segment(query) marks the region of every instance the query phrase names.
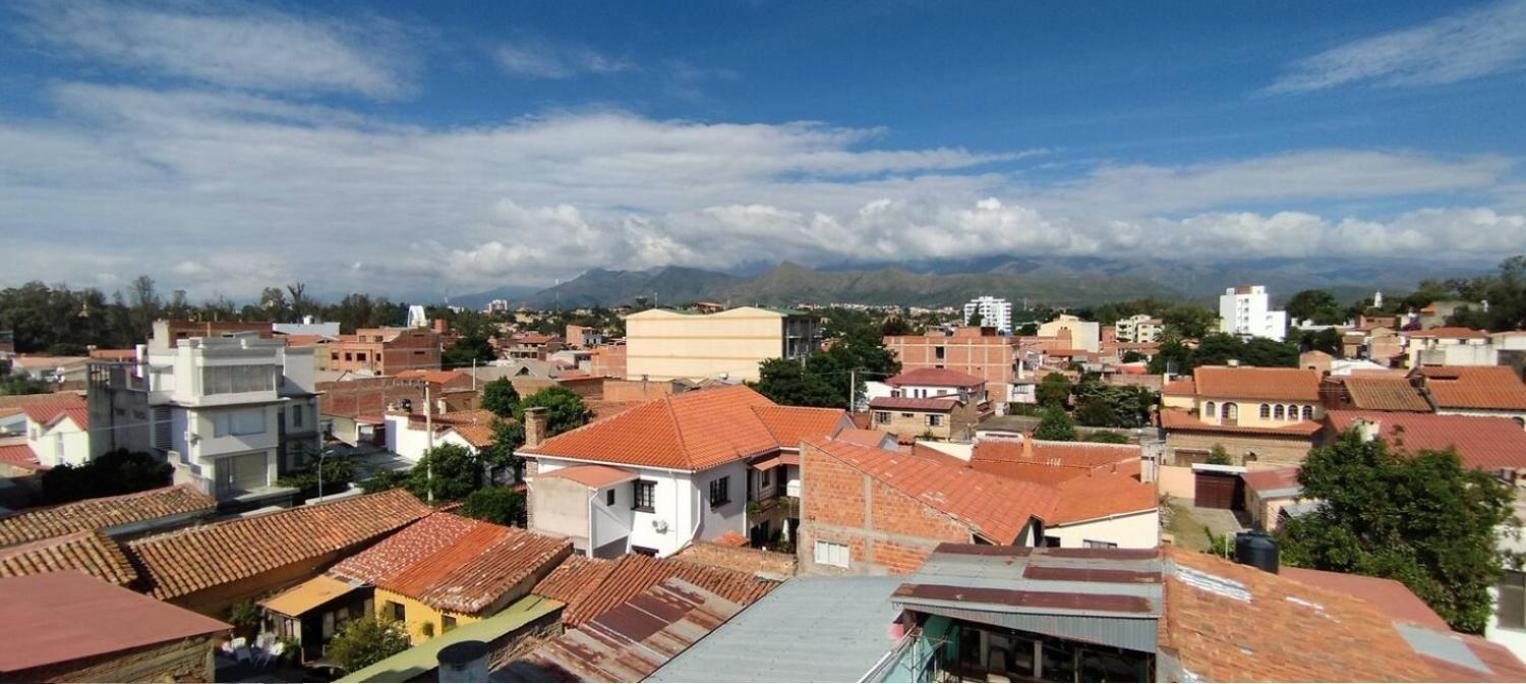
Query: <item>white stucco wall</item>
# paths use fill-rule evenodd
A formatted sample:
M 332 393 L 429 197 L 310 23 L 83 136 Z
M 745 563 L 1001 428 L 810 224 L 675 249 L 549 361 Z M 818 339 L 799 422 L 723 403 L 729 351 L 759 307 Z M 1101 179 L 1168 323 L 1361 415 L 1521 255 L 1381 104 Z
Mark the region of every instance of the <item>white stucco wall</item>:
M 37 456 L 40 463 L 50 468 L 63 465 L 80 466 L 91 460 L 89 433 L 76 424 L 71 418 L 64 418 L 49 428 L 43 428 L 40 424 L 36 424 L 37 436 L 28 443 L 32 450 Z
M 1060 537 L 1062 548 L 1082 548 L 1086 540 L 1116 543 L 1121 548 L 1152 548 L 1158 545 L 1160 529 L 1158 509 L 1146 512 L 1131 514 L 1117 517 L 1062 526 L 1045 527 L 1045 536 Z

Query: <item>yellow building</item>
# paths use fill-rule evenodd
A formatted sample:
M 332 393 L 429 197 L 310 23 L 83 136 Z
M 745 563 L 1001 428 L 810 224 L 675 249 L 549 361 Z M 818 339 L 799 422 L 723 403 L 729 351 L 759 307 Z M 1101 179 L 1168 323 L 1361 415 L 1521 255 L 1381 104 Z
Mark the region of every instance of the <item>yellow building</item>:
M 488 618 L 523 596 L 572 552 L 570 541 L 444 513 L 434 513 L 373 547 L 336 565 L 328 574 L 343 579 L 374 585 L 373 609 L 379 619 L 403 623 L 414 645 L 462 626 Z
M 699 380 L 712 378 L 755 381 L 759 379 L 759 365 L 766 360 L 776 358 L 797 358 L 810 354 L 820 344 L 820 326 L 818 320 L 801 312 L 750 307 L 741 307 L 710 314 L 688 313 L 662 309 L 654 309 L 626 316 L 626 378 L 659 381 L 682 379 Z

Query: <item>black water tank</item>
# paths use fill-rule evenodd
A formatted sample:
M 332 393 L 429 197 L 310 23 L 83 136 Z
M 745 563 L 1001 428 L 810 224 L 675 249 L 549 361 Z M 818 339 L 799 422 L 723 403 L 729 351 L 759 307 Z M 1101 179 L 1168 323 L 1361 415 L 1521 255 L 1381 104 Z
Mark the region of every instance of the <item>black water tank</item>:
M 1279 569 L 1279 549 L 1276 540 L 1266 533 L 1258 531 L 1238 532 L 1235 542 L 1235 556 L 1237 562 L 1254 567 L 1273 574 L 1277 573 Z

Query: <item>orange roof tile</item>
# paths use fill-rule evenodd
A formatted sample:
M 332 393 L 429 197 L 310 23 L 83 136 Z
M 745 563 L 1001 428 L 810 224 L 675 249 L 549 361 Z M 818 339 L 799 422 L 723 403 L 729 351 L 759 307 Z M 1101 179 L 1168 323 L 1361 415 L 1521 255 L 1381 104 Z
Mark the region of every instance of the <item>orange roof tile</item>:
M 261 573 L 367 543 L 431 513 L 431 509 L 402 489 L 389 491 L 201 526 L 127 542 L 127 551 L 144 570 L 153 596 L 166 599 L 243 580 Z
M 794 444 L 781 444 L 777 435 L 788 437 L 803 431 L 817 431 L 827 415 L 820 409 L 781 407 L 744 385 L 691 391 L 650 401 L 605 419 L 553 437 L 537 447 L 523 448 L 525 454 L 608 463 L 696 471 L 789 447 Z
M 560 478 L 570 480 L 591 488 L 596 489 L 631 480 L 636 479 L 637 474 L 630 471 L 603 465 L 581 465 L 561 468 L 548 472 L 537 473 L 537 477 L 548 478 Z
M 770 405 L 753 407 L 754 412 L 772 435 L 781 448 L 796 449 L 801 441 L 807 439 L 818 439 L 830 437 L 845 426 L 851 424 L 845 411 L 840 409 L 799 407 Z
M 950 369 L 942 368 L 918 368 L 894 376 L 886 380 L 886 384 L 893 386 L 909 386 L 956 387 L 958 388 L 983 387 L 986 383 L 985 379 Z
M 24 406 L 24 410 L 29 420 L 46 425 L 51 424 L 53 420 L 66 412 L 76 409 L 86 409 L 85 400 L 77 395 L 68 395 L 59 397 L 52 401 L 28 404 Z M 88 428 L 88 414 L 83 420 L 82 428 Z
M 1301 488 L 1298 478 L 1300 468 L 1295 466 L 1289 467 L 1251 469 L 1242 474 L 1241 478 L 1245 483 L 1246 487 L 1262 495 L 1271 492 L 1291 490 Z
M 366 550 L 343 559 L 329 570 L 330 575 L 375 585 L 451 545 L 479 524 L 476 520 L 446 513 L 435 512 L 406 526 Z
M 0 518 L 0 546 L 27 542 L 79 531 L 93 531 L 162 518 L 212 512 L 217 508 L 215 500 L 187 486 L 174 486 L 123 495 L 84 500 L 50 507 L 27 509 Z
M 1352 595 L 1365 600 L 1390 615 L 1393 619 L 1445 631 L 1451 631 L 1449 624 L 1405 585 L 1397 580 L 1361 575 L 1284 566 L 1278 571 L 1281 576 L 1309 585 Z
M 1058 492 L 1051 487 L 996 476 L 969 468 L 957 467 L 938 460 L 837 441 L 807 442 L 807 447 L 856 469 L 918 501 L 970 527 L 972 531 L 995 543 L 1006 544 L 1013 542 L 1034 517 L 1046 522 L 1052 517 L 1059 498 Z
M 896 437 L 889 433 L 881 430 L 868 429 L 856 427 L 852 427 L 841 431 L 832 438 L 836 440 L 849 442 L 866 446 L 882 446 L 887 438 L 893 443 Z
M 1439 327 L 1430 329 L 1406 332 L 1405 335 L 1411 338 L 1445 338 L 1468 339 L 1485 338 L 1489 337 L 1489 332 L 1463 327 Z
M 657 559 L 637 554 L 628 554 L 597 570 L 585 566 L 577 570 L 585 579 L 598 581 L 588 592 L 564 593 L 557 597 L 541 593 L 539 585 L 536 593 L 563 601 L 567 604 L 563 614 L 563 622 L 569 626 L 578 626 L 662 582 L 673 577 L 680 578 L 743 606 L 749 605 L 776 587 L 779 582 L 757 578 L 749 573 L 691 563 L 672 558 Z M 568 579 L 563 574 L 558 580 Z M 602 569 L 602 577 L 597 576 Z
M 114 584 L 125 586 L 137 580 L 139 575 L 119 545 L 98 532 L 80 531 L 0 549 L 0 578 L 69 570 L 77 570 Z
M 1513 369 L 1507 366 L 1440 366 L 1419 368 L 1415 371 L 1423 380 L 1423 386 L 1439 408 L 1448 409 L 1526 410 L 1526 386 Z
M 0 445 L 0 463 L 27 470 L 37 471 L 48 469 L 41 464 L 35 452 L 26 444 Z
M 401 379 L 420 380 L 432 385 L 443 385 L 469 378 L 468 374 L 454 370 L 431 370 L 412 369 L 397 372 L 394 376 Z
M 506 601 L 518 598 L 513 592 L 516 586 L 524 586 L 521 595 L 571 553 L 571 541 L 474 520 L 475 526 L 451 544 L 411 564 L 392 576 L 376 581 L 377 586 L 417 600 L 434 608 L 468 614 L 479 614 Z
M 984 440 L 976 443 L 972 451 L 972 460 L 985 460 L 1011 462 L 1031 462 L 1052 465 L 1093 468 L 1103 466 L 1109 466 L 1137 460 L 1142 457 L 1142 448 L 1136 445 L 1116 445 L 1099 443 L 1050 441 L 1026 438 L 1021 441 L 1007 440 Z
M 1327 423 L 1338 432 L 1349 430 L 1360 420 L 1377 423 L 1382 437 L 1398 450 L 1410 453 L 1426 450 L 1441 450 L 1454 447 L 1465 466 L 1491 472 L 1501 468 L 1526 469 L 1526 432 L 1510 418 L 1427 414 L 1348 411 L 1329 411 L 1326 416 Z
M 1381 375 L 1347 376 L 1343 381 L 1344 386 L 1356 408 L 1365 410 L 1427 412 L 1431 411 L 1431 406 L 1407 378 Z
M 1207 398 L 1319 401 L 1319 375 L 1316 371 L 1294 368 L 1236 367 L 1223 366 L 1201 366 L 1193 370 L 1196 396 Z
M 1164 385 L 1161 391 L 1162 395 L 1179 396 L 1194 396 L 1196 393 L 1196 386 L 1192 378 L 1181 378 L 1169 382 Z
M 614 568 L 614 561 L 601 559 L 592 559 L 585 556 L 575 554 L 567 557 L 532 588 L 531 593 L 562 602 L 567 606 L 564 613 L 564 622 L 574 606 L 585 601 L 587 596 L 595 591 Z
M 1046 524 L 1053 526 L 1063 526 L 1111 516 L 1138 513 L 1157 509 L 1159 504 L 1158 497 L 1154 486 L 1146 484 L 1126 475 L 1104 471 L 1089 471 L 1081 477 L 1071 478 L 1058 483 L 1059 501 L 1051 520 L 1046 520 Z

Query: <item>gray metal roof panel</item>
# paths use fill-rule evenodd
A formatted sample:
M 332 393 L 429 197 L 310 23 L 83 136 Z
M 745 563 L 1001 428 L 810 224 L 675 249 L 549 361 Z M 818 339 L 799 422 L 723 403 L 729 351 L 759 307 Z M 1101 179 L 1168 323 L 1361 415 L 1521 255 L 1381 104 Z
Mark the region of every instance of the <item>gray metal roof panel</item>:
M 1037 634 L 1059 637 L 1151 653 L 1157 650 L 1158 618 L 1130 618 L 1087 616 L 1032 615 L 984 611 L 965 606 L 953 607 L 926 607 L 924 612 L 960 620 L 1025 631 Z
M 1466 644 L 1450 635 L 1424 628 L 1402 623 L 1395 623 L 1396 628 L 1417 654 L 1442 660 L 1460 666 L 1475 670 L 1484 674 L 1493 674 L 1490 669 Z

